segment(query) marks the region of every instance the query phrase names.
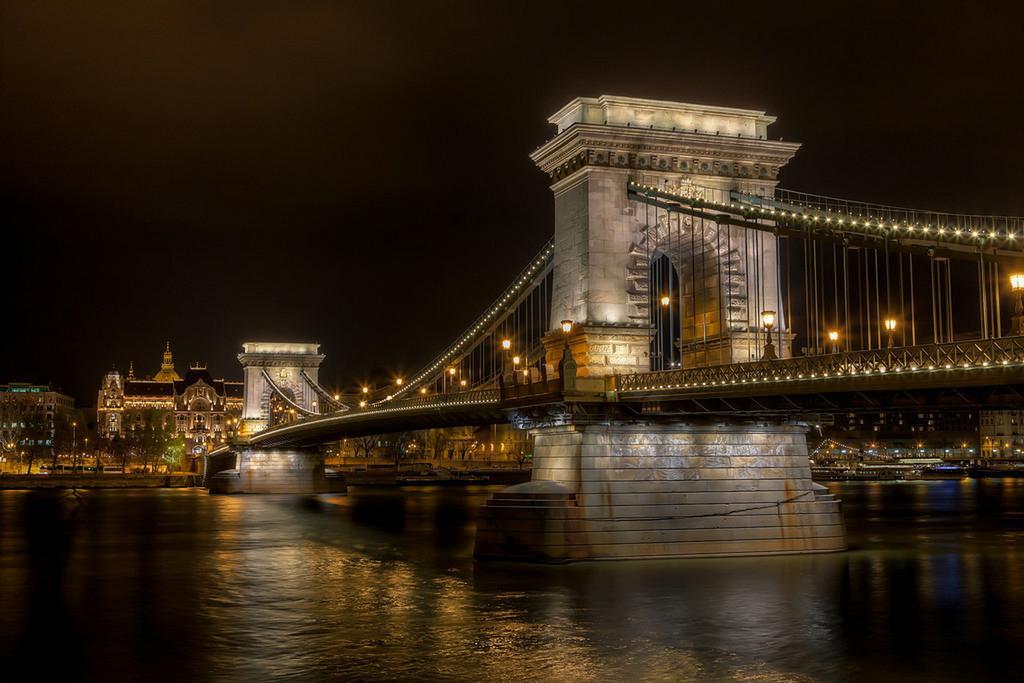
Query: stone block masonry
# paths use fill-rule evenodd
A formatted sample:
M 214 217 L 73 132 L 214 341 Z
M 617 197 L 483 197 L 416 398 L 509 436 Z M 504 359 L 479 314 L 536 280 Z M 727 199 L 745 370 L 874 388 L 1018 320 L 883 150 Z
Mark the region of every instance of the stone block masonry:
M 343 492 L 347 489 L 344 476 L 326 472 L 322 455 L 318 453 L 293 450 L 243 448 L 237 454 L 237 467 L 220 471 L 208 478 L 208 488 L 211 493 L 280 493 L 301 494 Z
M 483 508 L 477 531 L 476 556 L 484 558 L 524 559 L 554 562 L 571 560 L 778 554 L 838 551 L 847 547 L 839 501 L 811 481 L 805 433 L 799 426 L 727 422 L 705 425 L 683 424 L 577 425 L 536 429 L 533 480 L 496 494 Z

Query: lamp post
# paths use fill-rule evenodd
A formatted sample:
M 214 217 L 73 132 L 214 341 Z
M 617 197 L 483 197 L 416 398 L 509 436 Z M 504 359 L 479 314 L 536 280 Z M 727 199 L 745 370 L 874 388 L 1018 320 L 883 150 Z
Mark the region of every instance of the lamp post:
M 1011 286 L 1012 290 L 1016 296 L 1015 307 L 1015 314 L 1012 318 L 1012 333 L 1016 335 L 1024 335 L 1024 273 L 1015 273 L 1010 275 Z
M 448 370 L 448 387 L 450 390 L 454 390 L 454 384 L 456 373 L 456 368 L 451 366 Z
M 776 312 L 773 310 L 766 310 L 761 312 L 761 321 L 766 333 L 766 339 L 762 359 L 769 360 L 774 360 L 778 358 L 772 341 L 772 331 L 776 322 Z
M 511 347 L 511 340 L 507 338 L 501 339 L 501 347 L 503 351 L 501 363 L 501 370 L 502 382 L 504 378 L 507 367 L 507 360 Z
M 561 320 L 561 327 L 564 337 L 564 347 L 563 356 L 559 364 L 559 372 L 563 385 L 564 390 L 568 382 L 574 388 L 576 367 L 569 344 L 569 336 L 573 328 L 573 321 L 570 319 Z
M 569 319 L 561 321 L 560 325 L 564 336 L 564 346 L 563 361 L 565 358 L 565 354 L 569 354 L 569 343 L 568 339 L 573 327 L 573 321 Z
M 828 333 L 828 338 L 831 344 L 831 353 L 835 354 L 838 353 L 838 340 L 839 336 L 838 332 L 834 330 L 830 330 Z
M 891 350 L 894 346 L 894 334 L 897 323 L 895 318 L 889 317 L 884 320 L 884 325 L 887 331 L 887 347 Z
M 521 360 L 520 356 L 516 355 L 512 357 L 513 375 L 513 383 L 518 385 L 518 371 Z

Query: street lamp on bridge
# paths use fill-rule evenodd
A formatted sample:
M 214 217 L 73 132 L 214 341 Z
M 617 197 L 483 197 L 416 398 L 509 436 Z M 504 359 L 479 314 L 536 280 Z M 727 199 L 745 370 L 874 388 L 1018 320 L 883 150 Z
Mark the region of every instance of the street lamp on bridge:
M 894 340 L 893 336 L 897 325 L 895 318 L 890 317 L 885 319 L 884 324 L 887 331 L 887 345 L 890 349 L 894 347 Z
M 766 310 L 761 312 L 761 321 L 766 333 L 766 339 L 762 359 L 769 360 L 774 360 L 778 358 L 772 341 L 772 331 L 776 322 L 776 311 L 772 310 Z
M 831 343 L 831 353 L 838 353 L 838 343 L 839 333 L 835 330 L 829 330 L 828 333 L 828 338 Z
M 512 341 L 508 338 L 501 339 L 501 347 L 504 352 L 501 358 L 501 381 L 504 382 L 505 371 L 506 371 L 507 358 L 510 352 Z M 513 381 L 514 379 L 514 371 L 513 373 Z
M 559 374 L 563 383 L 563 387 L 570 383 L 574 385 L 575 379 L 576 367 L 569 344 L 569 336 L 573 328 L 573 320 L 569 319 L 563 319 L 560 324 L 564 337 L 564 347 L 563 356 L 559 364 Z
M 1015 309 L 1015 314 L 1012 318 L 1012 330 L 1014 335 L 1024 335 L 1024 273 L 1015 273 L 1010 275 L 1011 288 L 1016 296 Z

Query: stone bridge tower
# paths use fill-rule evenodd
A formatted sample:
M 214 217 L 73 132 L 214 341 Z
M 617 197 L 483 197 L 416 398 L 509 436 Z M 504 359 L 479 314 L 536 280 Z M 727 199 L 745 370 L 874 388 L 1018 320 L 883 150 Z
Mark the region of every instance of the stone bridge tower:
M 305 414 L 319 414 L 321 398 L 316 391 L 319 367 L 326 356 L 319 353 L 319 344 L 314 343 L 246 342 L 238 358 L 243 368 L 244 394 L 242 418 L 243 422 L 243 433 L 251 434 L 267 428 L 271 421 L 270 409 L 272 397 L 276 395 L 289 405 Z
M 759 111 L 602 95 L 596 98 L 576 98 L 549 118 L 558 134 L 530 156 L 549 177 L 555 200 L 555 242 L 551 329 L 556 330 L 563 318 L 575 321 L 570 341 L 580 377 L 649 370 L 651 306 L 647 274 L 650 260 L 643 260 L 659 227 L 649 208 L 627 198 L 627 183 L 631 181 L 681 194 L 700 193 L 708 199 L 727 201 L 731 190 L 771 197 L 780 169 L 796 154 L 799 144 L 767 140 L 767 128 L 776 119 Z M 754 340 L 762 309 L 780 312 L 778 328 L 791 340 L 781 303 L 777 298 L 776 247 L 774 235 L 761 233 L 756 254 L 748 251 L 738 238 L 728 254 L 717 253 L 717 262 L 730 261 L 730 277 L 704 280 L 690 300 L 701 306 L 703 354 L 687 353 L 687 344 L 698 340 L 695 325 L 681 330 L 683 364 L 749 361 L 760 353 Z M 678 253 L 668 254 L 677 268 L 690 261 L 695 250 L 705 254 L 715 248 L 717 226 L 706 221 L 709 238 L 693 249 L 677 246 Z M 757 258 L 774 267 L 760 269 L 758 302 L 750 303 L 742 297 Z M 548 364 L 557 365 L 564 341 L 560 333 L 551 333 L 546 341 Z M 779 356 L 790 356 L 790 343 L 783 343 Z

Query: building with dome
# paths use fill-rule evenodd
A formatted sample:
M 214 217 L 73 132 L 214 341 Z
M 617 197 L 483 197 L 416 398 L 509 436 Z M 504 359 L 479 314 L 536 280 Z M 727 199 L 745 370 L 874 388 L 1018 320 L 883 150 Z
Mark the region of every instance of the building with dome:
M 243 403 L 243 383 L 213 378 L 204 364 L 191 364 L 183 377 L 176 371 L 169 341 L 163 354 L 159 372 L 147 379 L 136 377 L 133 363 L 129 364 L 127 375 L 123 377 L 116 368 L 109 371 L 103 378 L 97 401 L 97 430 L 102 437 L 125 436 L 148 425 L 160 426 L 184 437 L 187 451 L 194 455 L 201 454 L 225 441 L 238 423 Z

